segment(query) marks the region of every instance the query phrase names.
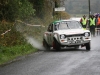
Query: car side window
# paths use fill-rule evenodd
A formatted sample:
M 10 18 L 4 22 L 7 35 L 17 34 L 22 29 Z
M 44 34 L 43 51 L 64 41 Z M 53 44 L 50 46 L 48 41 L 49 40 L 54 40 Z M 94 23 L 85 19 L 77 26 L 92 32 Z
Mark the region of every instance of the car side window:
M 47 31 L 52 32 L 53 30 L 53 24 L 50 24 Z
M 58 30 L 58 25 L 56 24 L 55 23 L 54 28 L 55 31 Z

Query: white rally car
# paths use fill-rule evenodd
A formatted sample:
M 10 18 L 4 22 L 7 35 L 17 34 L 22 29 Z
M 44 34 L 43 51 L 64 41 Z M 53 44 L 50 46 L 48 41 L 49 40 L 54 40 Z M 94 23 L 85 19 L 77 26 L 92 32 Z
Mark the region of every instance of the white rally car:
M 77 21 L 73 20 L 57 20 L 59 21 L 55 21 L 51 23 L 48 27 L 47 31 L 44 33 L 43 38 L 43 45 L 46 49 L 50 49 L 48 48 L 53 47 L 53 49 L 60 50 L 62 46 L 63 47 L 70 47 L 79 48 L 79 46 L 86 47 L 86 50 L 90 50 L 91 48 L 91 43 L 90 45 L 91 41 L 91 34 L 89 30 L 83 29 L 81 24 Z

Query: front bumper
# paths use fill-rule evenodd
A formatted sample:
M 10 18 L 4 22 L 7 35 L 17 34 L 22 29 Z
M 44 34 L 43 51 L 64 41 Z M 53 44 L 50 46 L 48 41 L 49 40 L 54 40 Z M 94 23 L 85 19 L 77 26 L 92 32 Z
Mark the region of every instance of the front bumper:
M 82 45 L 90 42 L 91 40 L 91 38 L 89 37 L 67 37 L 67 38 L 63 40 L 64 39 L 60 39 L 59 43 L 61 44 L 59 45 L 67 45 L 69 46 L 74 45 L 72 46 L 77 45 Z

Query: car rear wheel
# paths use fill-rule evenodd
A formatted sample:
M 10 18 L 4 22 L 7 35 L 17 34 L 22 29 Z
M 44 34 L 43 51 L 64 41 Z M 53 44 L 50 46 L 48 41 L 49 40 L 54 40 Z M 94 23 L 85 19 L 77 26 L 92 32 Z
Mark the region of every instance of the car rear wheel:
M 88 51 L 90 51 L 91 47 L 90 46 L 90 42 L 85 44 L 87 52 Z
M 46 41 L 44 39 L 43 41 L 43 46 L 47 49 L 45 50 L 50 50 L 50 48 Z

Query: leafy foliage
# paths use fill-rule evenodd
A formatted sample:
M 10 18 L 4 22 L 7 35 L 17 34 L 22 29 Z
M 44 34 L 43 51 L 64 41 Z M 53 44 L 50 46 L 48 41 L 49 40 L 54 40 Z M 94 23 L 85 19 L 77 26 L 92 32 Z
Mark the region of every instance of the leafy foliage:
M 23 19 L 28 18 L 27 16 L 29 16 L 29 17 L 33 15 L 34 15 L 35 9 L 34 10 L 32 4 L 29 4 L 31 3 L 27 1 L 29 0 L 19 0 L 19 13 L 18 16 Z M 17 0 L 17 1 L 18 1 L 18 0 Z
M 28 1 L 32 3 L 35 10 L 36 10 L 35 15 L 36 13 L 36 16 L 43 18 L 43 12 L 44 4 L 44 0 L 30 0 Z
M 24 41 L 24 40 L 21 34 L 19 33 L 21 32 L 16 31 L 14 24 L 14 21 L 17 19 L 24 19 L 29 17 L 34 14 L 35 10 L 34 11 L 33 7 L 30 2 L 27 1 L 29 0 L 0 0 L 0 22 L 1 20 L 0 25 L 0 36 L 1 34 L 0 39 L 0 45 L 5 46 L 13 46 L 18 44 L 22 44 Z M 4 33 L 8 30 L 10 29 L 12 31 L 7 32 L 9 33 L 3 34 Z
M 0 20 L 13 21 L 17 18 L 21 18 L 22 19 L 28 17 L 29 15 L 33 15 L 35 10 L 34 10 L 32 5 L 30 4 L 31 3 L 26 0 L 0 0 L 0 18 L 1 16 Z
M 16 30 L 13 23 L 4 23 L 0 22 L 0 27 L 1 25 L 0 29 L 0 33 L 4 35 L 1 35 L 0 38 L 0 46 L 12 46 L 20 44 L 23 44 L 24 42 L 24 40 L 21 34 L 17 31 Z M 11 31 L 7 32 L 9 33 L 3 34 L 4 33 L 8 30 L 11 29 Z
M 16 6 L 14 2 L 15 1 L 9 0 L 11 1 L 5 0 L 0 0 L 0 18 L 1 16 L 0 20 L 11 20 L 15 17 L 15 13 L 16 14 L 18 10 L 15 8 L 19 8 L 17 7 Z M 16 9 L 16 13 L 15 11 Z M 14 7 L 14 5 L 15 5 L 15 6 Z

